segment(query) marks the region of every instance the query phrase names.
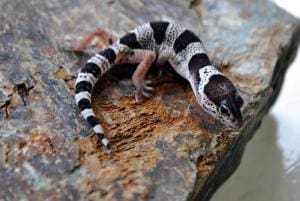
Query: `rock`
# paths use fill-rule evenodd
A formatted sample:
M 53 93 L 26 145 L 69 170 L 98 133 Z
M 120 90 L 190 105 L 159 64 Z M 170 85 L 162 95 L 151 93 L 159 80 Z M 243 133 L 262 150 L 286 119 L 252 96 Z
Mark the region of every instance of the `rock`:
M 229 177 L 239 164 L 244 148 L 277 96 L 287 67 L 292 60 L 298 46 L 300 33 L 299 22 L 269 1 L 250 0 L 244 1 L 225 0 L 195 1 L 191 5 L 189 1 L 170 0 L 162 1 L 155 0 L 129 1 L 65 1 L 61 3 L 54 1 L 13 1 L 5 0 L 1 2 L 0 23 L 0 137 L 0 197 L 5 200 L 208 200 L 217 188 Z M 232 79 L 240 91 L 245 101 L 243 112 L 245 119 L 245 125 L 241 130 L 235 131 L 225 127 L 204 112 L 196 103 L 190 87 L 186 82 L 171 77 L 155 78 L 155 96 L 137 105 L 133 97 L 133 86 L 127 76 L 133 69 L 129 66 L 119 66 L 102 78 L 93 94 L 93 106 L 114 146 L 112 156 L 107 155 L 102 149 L 96 147 L 96 139 L 92 137 L 84 137 L 90 134 L 91 130 L 79 114 L 74 101 L 73 87 L 77 72 L 87 58 L 65 50 L 67 46 L 99 27 L 104 27 L 120 35 L 138 25 L 151 20 L 163 20 L 179 22 L 199 35 L 206 45 L 207 50 L 215 62 L 220 63 L 225 74 Z

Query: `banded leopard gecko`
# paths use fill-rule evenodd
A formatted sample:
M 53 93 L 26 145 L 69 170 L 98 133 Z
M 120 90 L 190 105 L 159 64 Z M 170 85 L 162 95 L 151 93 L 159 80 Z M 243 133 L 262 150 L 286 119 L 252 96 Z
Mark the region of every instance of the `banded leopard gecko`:
M 99 142 L 109 149 L 111 148 L 109 141 L 105 136 L 103 129 L 96 117 L 91 106 L 91 95 L 93 88 L 100 77 L 112 67 L 112 65 L 126 63 L 138 65 L 132 77 L 133 84 L 136 87 L 135 98 L 138 102 L 143 96 L 148 97 L 153 89 L 145 80 L 145 76 L 153 62 L 156 61 L 156 65 L 162 66 L 168 61 L 176 72 L 189 82 L 199 105 L 207 112 L 214 117 L 230 127 L 239 128 L 243 125 L 243 121 L 240 109 L 243 104 L 243 100 L 231 81 L 220 72 L 216 67 L 212 65 L 201 40 L 193 33 L 181 25 L 173 23 L 159 21 L 157 22 L 152 22 L 139 26 L 119 39 L 105 31 L 101 31 L 90 35 L 79 49 L 81 49 L 97 35 L 104 40 L 111 40 L 109 46 L 89 59 L 78 75 L 75 87 L 75 99 L 81 113 L 84 118 L 93 128 Z

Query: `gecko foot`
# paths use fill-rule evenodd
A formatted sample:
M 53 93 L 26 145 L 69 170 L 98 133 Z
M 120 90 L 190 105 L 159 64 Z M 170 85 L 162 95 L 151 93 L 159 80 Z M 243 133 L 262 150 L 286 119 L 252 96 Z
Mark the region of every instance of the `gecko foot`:
M 136 89 L 135 94 L 135 98 L 136 102 L 141 102 L 139 101 L 143 98 L 141 97 L 145 97 L 147 98 L 151 97 L 152 93 L 154 89 L 153 87 L 147 86 L 153 82 L 149 81 L 146 81 L 144 82 L 139 84 L 135 84 Z

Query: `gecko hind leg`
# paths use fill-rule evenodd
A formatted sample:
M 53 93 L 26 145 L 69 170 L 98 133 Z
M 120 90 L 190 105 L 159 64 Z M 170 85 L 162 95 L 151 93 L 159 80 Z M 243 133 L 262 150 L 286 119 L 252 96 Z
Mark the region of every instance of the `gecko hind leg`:
M 111 33 L 103 29 L 99 28 L 97 30 L 91 33 L 85 37 L 76 45 L 72 48 L 72 50 L 77 52 L 81 52 L 84 50 L 94 42 L 95 42 L 95 46 L 100 49 L 102 49 L 112 44 L 117 41 L 118 37 Z

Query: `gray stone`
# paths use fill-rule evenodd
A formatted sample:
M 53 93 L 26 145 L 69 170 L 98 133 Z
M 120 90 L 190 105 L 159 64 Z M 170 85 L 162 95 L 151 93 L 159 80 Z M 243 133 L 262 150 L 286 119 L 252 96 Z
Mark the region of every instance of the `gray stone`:
M 30 2 L 2 0 L 0 4 L 0 177 L 0 199 L 5 200 L 208 200 L 214 192 L 232 173 L 238 166 L 245 147 L 276 98 L 283 80 L 285 71 L 294 57 L 299 41 L 300 32 L 299 20 L 295 19 L 268 1 L 256 0 L 239 1 L 225 0 L 194 1 L 190 7 L 190 1 L 169 0 L 85 1 L 81 0 L 63 1 L 28 1 Z M 102 149 L 97 147 L 95 137 L 86 137 L 92 131 L 81 117 L 74 102 L 73 87 L 77 72 L 87 59 L 87 55 L 78 55 L 65 49 L 70 45 L 98 27 L 106 28 L 120 36 L 137 25 L 152 20 L 168 20 L 180 23 L 197 33 L 205 44 L 209 54 L 215 62 L 221 64 L 222 70 L 235 84 L 240 91 L 245 101 L 243 112 L 245 123 L 244 127 L 238 131 L 227 128 L 204 112 L 196 103 L 191 89 L 187 83 L 181 80 L 167 76 L 154 79 L 155 92 L 153 97 L 138 104 L 134 102 L 133 93 L 134 88 L 127 76 L 133 71 L 131 66 L 119 66 L 101 79 L 93 94 L 93 107 L 113 145 L 113 153 L 110 157 Z

